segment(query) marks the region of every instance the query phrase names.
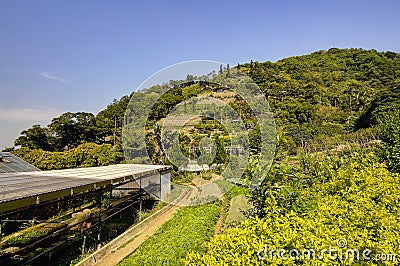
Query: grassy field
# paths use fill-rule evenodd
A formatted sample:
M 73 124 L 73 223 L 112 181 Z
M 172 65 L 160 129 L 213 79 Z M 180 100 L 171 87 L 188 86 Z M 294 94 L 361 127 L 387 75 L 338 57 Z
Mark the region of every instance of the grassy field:
M 181 261 L 190 251 L 203 251 L 202 243 L 209 240 L 214 233 L 215 224 L 220 214 L 220 207 L 214 204 L 206 204 L 206 205 L 187 207 L 181 209 L 152 236 L 148 239 L 130 256 L 118 265 L 138 265 L 147 265 L 151 266 L 158 265 L 171 265 L 175 266 L 182 265 Z

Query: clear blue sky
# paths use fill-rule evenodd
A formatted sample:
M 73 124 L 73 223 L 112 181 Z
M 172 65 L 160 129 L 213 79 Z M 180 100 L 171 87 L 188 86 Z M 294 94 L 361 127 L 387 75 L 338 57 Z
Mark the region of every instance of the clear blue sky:
M 235 65 L 239 62 L 277 60 L 288 56 L 305 54 L 330 47 L 358 47 L 368 49 L 400 51 L 399 13 L 400 1 L 326 1 L 322 0 L 308 1 L 116 1 L 37 1 L 1 0 L 0 7 L 0 149 L 11 145 L 21 130 L 38 123 L 44 126 L 54 117 L 66 111 L 86 111 L 96 114 L 115 98 L 119 98 L 135 89 L 148 77 L 155 72 L 174 63 L 197 59 L 215 60 Z

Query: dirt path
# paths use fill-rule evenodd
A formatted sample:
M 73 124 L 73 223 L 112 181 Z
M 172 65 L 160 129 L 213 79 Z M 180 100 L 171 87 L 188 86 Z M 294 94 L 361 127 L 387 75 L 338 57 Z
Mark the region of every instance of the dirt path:
M 187 206 L 191 205 L 193 199 L 210 197 L 212 195 L 219 195 L 221 192 L 217 184 L 211 183 L 209 185 L 209 181 L 205 181 L 206 184 L 200 184 L 201 189 L 194 189 L 191 191 L 183 192 L 178 200 L 180 206 L 174 205 L 160 215 L 151 220 L 151 222 L 139 231 L 135 232 L 125 243 L 116 248 L 93 264 L 93 262 L 88 264 L 81 264 L 84 265 L 109 266 L 116 265 L 135 251 L 147 239 L 152 235 L 166 222 L 183 206 Z M 216 232 L 219 232 L 223 224 L 223 218 L 222 214 L 216 227 Z M 223 203 L 221 207 L 221 211 L 225 211 L 225 204 Z
M 220 209 L 220 216 L 217 221 L 215 228 L 215 234 L 217 234 L 221 233 L 221 230 L 223 226 L 224 222 L 224 217 L 226 210 L 226 205 L 227 205 L 225 196 L 223 196 L 223 197 Z
M 247 198 L 245 194 L 241 194 L 232 198 L 230 205 L 229 211 L 226 218 L 225 223 L 225 227 L 229 227 L 233 224 L 238 223 L 246 219 L 244 212 L 249 211 L 252 207 Z
M 121 246 L 117 249 L 101 259 L 94 265 L 103 266 L 109 266 L 116 265 L 132 253 L 149 237 L 159 228 L 175 214 L 180 207 L 181 206 L 173 206 L 162 215 L 154 219 L 151 224 L 147 227 L 143 229 L 134 236 L 132 238 L 127 244 Z

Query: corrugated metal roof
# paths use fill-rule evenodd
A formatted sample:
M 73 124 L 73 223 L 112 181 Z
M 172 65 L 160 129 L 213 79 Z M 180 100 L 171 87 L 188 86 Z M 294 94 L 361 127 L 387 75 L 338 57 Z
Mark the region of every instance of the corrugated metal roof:
M 105 186 L 157 172 L 170 169 L 170 166 L 127 164 L 113 165 L 100 167 L 80 168 L 60 170 L 23 172 L 7 173 L 0 174 L 0 213 L 17 208 L 28 206 L 35 203 L 54 199 L 65 196 L 79 193 L 91 189 Z
M 22 160 L 16 156 L 11 153 L 7 152 L 0 152 L 0 173 L 9 173 L 22 172 L 35 171 L 39 171 L 41 170 L 28 163 Z

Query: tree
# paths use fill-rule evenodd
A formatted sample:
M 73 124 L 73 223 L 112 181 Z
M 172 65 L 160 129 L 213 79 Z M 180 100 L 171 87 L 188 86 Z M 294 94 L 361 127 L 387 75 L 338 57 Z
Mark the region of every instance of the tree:
M 56 118 L 54 118 L 49 126 L 49 128 L 54 138 L 54 146 L 59 150 L 70 149 L 76 147 L 80 144 L 87 142 L 94 142 L 96 138 L 95 118 L 93 114 L 90 113 L 80 112 L 75 113 L 67 112 Z
M 193 75 L 189 74 L 188 74 L 186 78 L 186 82 L 192 82 L 196 79 L 195 78 Z
M 400 116 L 398 112 L 392 110 L 388 112 L 381 114 L 378 118 L 378 131 L 383 142 L 379 147 L 378 154 L 382 161 L 386 163 L 389 169 L 394 172 L 400 173 Z
M 34 125 L 30 128 L 21 132 L 21 136 L 16 139 L 14 143 L 16 146 L 19 145 L 32 149 L 52 150 L 52 147 L 50 146 L 49 139 L 49 133 L 47 128 L 43 128 L 39 125 Z
M 169 157 L 169 161 L 176 167 L 174 168 L 185 167 L 186 167 L 188 163 L 188 157 L 183 155 L 181 148 L 178 138 L 173 138 L 173 140 L 171 146 L 168 150 Z
M 216 149 L 215 162 L 219 164 L 223 164 L 227 162 L 229 158 L 224 148 L 224 143 L 222 138 L 219 134 L 215 134 L 214 139 L 215 137 Z
M 124 96 L 119 100 L 114 99 L 112 103 L 107 106 L 107 108 L 99 112 L 96 116 L 96 130 L 97 128 L 96 142 L 101 143 L 109 143 L 113 142 L 114 138 L 114 132 L 115 134 L 117 143 L 121 143 L 122 122 L 128 105 L 130 100 L 130 96 Z
M 209 137 L 205 137 L 200 141 L 198 151 L 198 156 L 197 162 L 200 166 L 201 165 L 207 164 L 209 166 L 212 164 L 216 154 L 216 148 L 214 144 Z

